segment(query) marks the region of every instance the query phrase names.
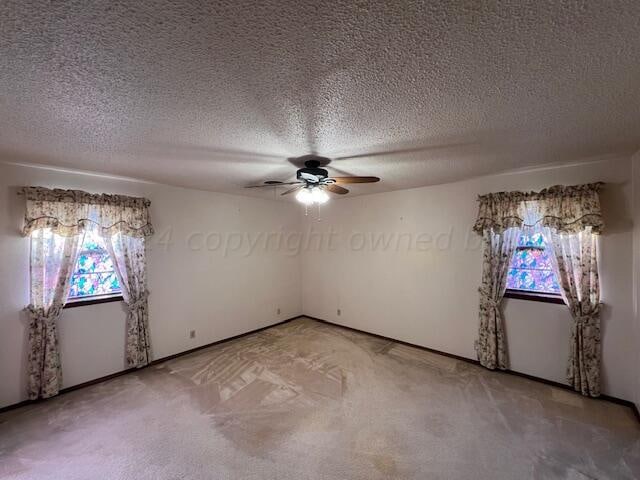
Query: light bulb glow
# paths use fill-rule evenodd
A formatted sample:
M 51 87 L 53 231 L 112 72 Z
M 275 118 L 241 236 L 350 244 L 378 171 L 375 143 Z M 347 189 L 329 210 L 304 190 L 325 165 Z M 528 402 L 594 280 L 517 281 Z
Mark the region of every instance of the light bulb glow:
M 318 188 L 314 188 L 311 193 L 313 201 L 318 204 L 322 204 L 326 203 L 329 199 L 329 195 L 322 189 Z
M 326 203 L 329 199 L 329 196 L 325 190 L 319 187 L 305 187 L 299 191 L 296 195 L 296 199 L 305 205 L 319 204 L 318 205 Z
M 302 188 L 296 195 L 296 199 L 300 202 L 306 205 L 311 205 L 313 202 L 313 196 L 311 192 L 308 188 Z

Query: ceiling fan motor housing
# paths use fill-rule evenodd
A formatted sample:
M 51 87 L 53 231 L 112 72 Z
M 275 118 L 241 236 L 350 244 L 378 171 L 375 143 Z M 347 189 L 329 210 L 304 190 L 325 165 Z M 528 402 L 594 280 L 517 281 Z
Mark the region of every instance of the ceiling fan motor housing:
M 309 160 L 305 162 L 305 167 L 298 170 L 297 173 L 297 178 L 302 180 L 302 174 L 305 173 L 319 178 L 320 179 L 329 177 L 327 169 L 320 168 L 320 162 L 317 160 Z

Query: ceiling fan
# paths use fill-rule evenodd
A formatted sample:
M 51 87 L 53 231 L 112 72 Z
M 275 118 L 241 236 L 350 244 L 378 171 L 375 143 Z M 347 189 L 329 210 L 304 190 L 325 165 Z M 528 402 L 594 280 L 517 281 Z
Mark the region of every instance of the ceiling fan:
M 255 188 L 293 185 L 294 186 L 281 194 L 282 196 L 297 192 L 296 199 L 306 205 L 326 203 L 329 199 L 328 192 L 341 195 L 347 194 L 349 190 L 341 186 L 344 184 L 367 183 L 374 183 L 380 181 L 380 178 L 372 176 L 330 176 L 328 171 L 320 166 L 330 164 L 330 159 L 313 155 L 307 155 L 289 160 L 294 164 L 304 160 L 304 167 L 297 170 L 296 175 L 297 180 L 293 182 L 284 182 L 271 180 L 267 181 L 260 185 L 253 185 L 244 188 Z

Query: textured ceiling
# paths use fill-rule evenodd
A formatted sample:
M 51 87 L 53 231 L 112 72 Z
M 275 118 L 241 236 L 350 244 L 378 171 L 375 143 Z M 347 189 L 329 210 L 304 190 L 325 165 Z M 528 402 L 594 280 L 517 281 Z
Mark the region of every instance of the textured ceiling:
M 330 1 L 106 2 L 100 1 L 31 2 L 3 0 L 0 5 L 0 160 L 43 164 L 120 175 L 209 190 L 269 196 L 259 189 L 243 190 L 243 186 L 266 179 L 288 180 L 296 171 L 286 158 L 314 152 L 331 157 L 356 155 L 351 159 L 336 160 L 330 165 L 342 173 L 376 175 L 384 180 L 378 184 L 353 186 L 354 194 L 428 185 L 517 168 L 637 150 L 640 143 L 640 1 L 581 1 L 400 1 L 396 2 Z

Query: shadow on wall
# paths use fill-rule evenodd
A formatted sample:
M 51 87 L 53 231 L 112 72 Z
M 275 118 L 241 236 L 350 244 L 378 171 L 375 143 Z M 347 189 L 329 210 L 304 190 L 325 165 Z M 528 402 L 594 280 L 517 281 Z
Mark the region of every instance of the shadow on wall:
M 606 333 L 610 322 L 613 321 L 613 310 L 611 306 L 605 303 L 601 303 L 600 318 L 601 322 L 600 329 L 600 334 L 602 340 L 606 338 Z M 601 385 L 608 385 L 607 369 L 602 366 L 600 370 L 601 380 Z M 603 363 L 604 355 L 605 351 L 601 351 L 601 360 Z M 572 324 L 570 323 L 570 329 Z M 568 350 L 567 353 L 568 356 Z
M 26 208 L 25 199 L 23 195 L 19 195 L 20 190 L 24 186 L 8 186 L 7 191 L 8 198 L 7 201 L 8 211 L 11 219 L 10 224 L 15 226 L 15 230 L 11 233 L 22 237 L 22 233 L 24 213 Z
M 624 195 L 624 188 L 629 185 L 629 181 L 622 183 L 606 183 L 600 194 L 601 206 L 605 223 L 604 235 L 610 234 L 627 233 L 633 230 L 633 222 L 631 214 L 631 207 Z
M 605 226 L 603 237 L 610 235 L 627 233 L 632 232 L 633 228 L 632 210 L 629 201 L 625 196 L 624 189 L 630 185 L 628 181 L 619 183 L 606 183 L 600 194 L 601 205 Z M 607 335 L 607 331 L 611 323 L 616 321 L 615 316 L 615 305 L 604 303 L 601 306 L 601 338 L 605 339 Z M 603 368 L 601 373 L 603 386 L 608 383 L 607 374 L 607 369 Z
M 22 234 L 23 220 L 25 209 L 25 201 L 24 196 L 18 194 L 23 185 L 19 186 L 9 186 L 6 190 L 7 199 L 6 197 L 7 213 L 9 217 L 7 236 L 23 239 Z M 18 321 L 23 327 L 24 333 L 22 340 L 23 345 L 20 363 L 20 371 L 18 376 L 20 380 L 20 392 L 26 392 L 28 379 L 28 330 L 30 318 L 26 311 L 22 308 L 28 305 L 21 305 L 21 309 L 15 313 L 14 319 Z M 28 271 L 29 265 L 29 258 L 21 260 L 25 263 L 25 267 Z M 27 302 L 29 301 L 27 296 Z M 23 240 L 28 241 L 28 239 Z

